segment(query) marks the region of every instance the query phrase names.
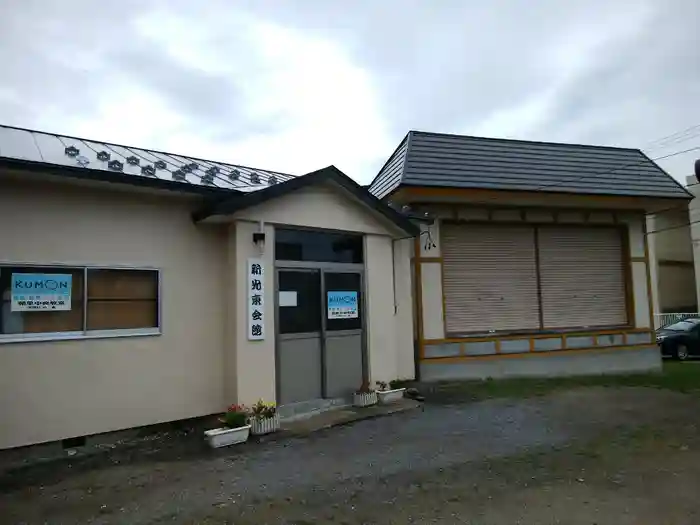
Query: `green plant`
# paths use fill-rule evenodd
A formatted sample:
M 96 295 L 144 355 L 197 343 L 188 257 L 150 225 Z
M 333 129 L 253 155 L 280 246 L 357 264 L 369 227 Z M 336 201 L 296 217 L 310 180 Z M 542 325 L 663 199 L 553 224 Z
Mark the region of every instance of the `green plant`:
M 249 412 L 244 405 L 235 404 L 228 407 L 221 419 L 221 421 L 227 428 L 237 428 L 245 426 L 248 422 L 249 418 Z
M 252 406 L 250 412 L 253 418 L 260 420 L 274 417 L 276 414 L 276 405 L 273 403 L 265 403 L 261 398 Z
M 383 381 L 376 381 L 376 384 L 379 391 L 386 391 L 389 389 L 389 385 L 387 382 Z

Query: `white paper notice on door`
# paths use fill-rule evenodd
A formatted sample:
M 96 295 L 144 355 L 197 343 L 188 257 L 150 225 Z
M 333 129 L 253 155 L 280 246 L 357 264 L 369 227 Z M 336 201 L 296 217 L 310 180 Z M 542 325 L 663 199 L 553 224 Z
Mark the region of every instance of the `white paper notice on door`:
M 297 300 L 297 291 L 279 291 L 279 297 L 278 302 L 280 307 L 295 307 L 298 305 Z

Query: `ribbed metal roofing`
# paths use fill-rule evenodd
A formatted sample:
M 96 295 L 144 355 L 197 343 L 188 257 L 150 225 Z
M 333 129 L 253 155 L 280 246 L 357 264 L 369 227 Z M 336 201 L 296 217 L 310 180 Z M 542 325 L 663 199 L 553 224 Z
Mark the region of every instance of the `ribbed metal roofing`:
M 295 177 L 291 175 L 157 151 L 103 142 L 0 125 L 0 158 L 23 161 L 60 167 L 81 168 L 87 172 L 98 171 L 122 174 L 129 181 L 137 183 L 142 178 L 173 182 L 176 189 L 180 183 L 184 189 L 187 185 L 191 186 L 242 192 L 252 192 Z
M 588 194 L 675 198 L 691 198 L 690 194 L 676 181 L 638 149 L 536 142 L 516 140 L 485 138 L 410 131 L 370 185 L 370 192 L 381 199 L 401 186 L 427 186 L 434 187 L 540 191 Z

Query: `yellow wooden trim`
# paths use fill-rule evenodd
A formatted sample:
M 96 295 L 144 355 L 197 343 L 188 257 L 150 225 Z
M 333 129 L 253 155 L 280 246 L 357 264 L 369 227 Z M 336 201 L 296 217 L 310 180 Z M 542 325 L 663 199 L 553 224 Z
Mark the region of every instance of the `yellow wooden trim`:
M 530 352 L 534 352 L 535 350 L 535 338 L 531 337 L 529 340 L 529 350 Z
M 647 288 L 649 311 L 649 322 L 651 327 L 653 327 L 655 318 L 654 314 L 653 293 L 652 281 L 649 260 L 650 260 L 647 230 L 647 224 L 646 220 L 643 220 L 644 248 L 644 255 L 646 266 Z
M 624 333 L 622 334 L 623 338 L 623 344 L 625 344 L 625 346 L 628 342 L 628 334 L 626 333 Z
M 420 360 L 423 363 L 456 363 L 470 361 L 478 361 L 499 359 L 524 358 L 535 356 L 560 355 L 564 355 L 591 352 L 627 350 L 632 350 L 652 347 L 654 343 L 643 343 L 641 344 L 604 347 L 592 347 L 576 349 L 571 349 L 555 350 L 539 352 L 529 352 L 502 354 L 495 354 L 483 356 L 442 357 L 428 358 Z
M 534 197 L 538 199 L 564 197 L 570 202 L 604 205 L 610 206 L 612 212 L 618 205 L 630 210 L 643 210 L 650 201 L 660 202 L 664 199 L 648 199 L 649 202 L 640 202 L 639 197 L 616 196 L 610 195 L 589 195 L 553 192 L 542 193 L 523 190 L 498 190 L 459 188 L 415 187 L 405 187 L 396 192 L 395 197 L 403 202 L 404 198 L 437 197 L 470 198 L 481 198 L 488 199 L 483 204 L 488 204 L 502 202 L 508 197 L 521 198 Z M 482 204 L 481 202 L 465 202 L 465 204 Z
M 500 339 L 495 341 L 495 350 L 497 354 L 500 354 L 501 352 L 501 341 Z
M 564 334 L 562 336 L 562 349 L 566 349 L 567 347 L 567 336 L 568 335 Z
M 545 334 L 527 334 L 496 336 L 467 337 L 436 339 L 427 339 L 423 341 L 426 345 L 452 343 L 489 342 L 501 340 L 547 339 L 568 337 L 606 335 L 615 335 L 627 333 L 650 333 L 654 330 L 650 328 L 622 328 L 618 329 L 609 329 L 597 331 L 575 332 L 568 332 Z
M 412 261 L 420 263 L 441 263 L 443 262 L 443 258 L 438 256 L 439 257 L 414 257 L 413 256 Z

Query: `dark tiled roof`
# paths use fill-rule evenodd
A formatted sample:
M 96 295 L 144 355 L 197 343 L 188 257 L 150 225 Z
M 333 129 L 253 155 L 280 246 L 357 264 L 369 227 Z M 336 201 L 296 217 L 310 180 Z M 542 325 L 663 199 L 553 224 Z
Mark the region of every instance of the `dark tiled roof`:
M 682 186 L 639 150 L 634 149 L 536 142 L 451 135 L 411 131 L 388 160 L 370 186 L 370 192 L 382 199 L 400 186 L 429 186 L 436 187 L 539 191 L 588 194 L 648 197 L 692 198 Z
M 294 178 L 292 175 L 157 151 L 42 132 L 0 125 L 0 159 L 7 162 L 18 161 L 53 167 L 68 168 L 75 173 L 76 169 L 87 175 L 93 174 L 98 178 L 103 174 L 117 175 L 121 181 L 135 184 L 151 182 L 167 184 L 171 189 L 203 189 L 239 192 L 252 192 Z

